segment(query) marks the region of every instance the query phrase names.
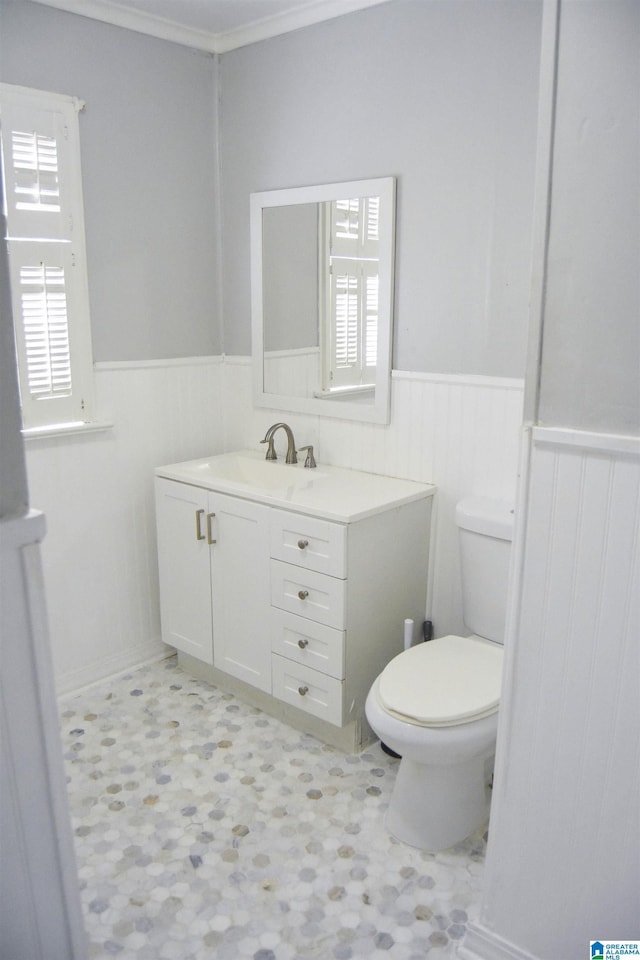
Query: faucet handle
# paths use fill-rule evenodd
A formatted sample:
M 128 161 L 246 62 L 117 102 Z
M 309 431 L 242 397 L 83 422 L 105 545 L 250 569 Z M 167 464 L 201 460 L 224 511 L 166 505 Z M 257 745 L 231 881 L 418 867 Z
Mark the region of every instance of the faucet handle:
M 267 460 L 277 460 L 277 455 L 275 451 L 274 445 L 274 441 L 272 437 L 267 437 L 259 442 L 261 443 L 268 443 L 268 447 L 267 452 L 265 458 Z
M 298 453 L 302 453 L 303 451 L 307 451 L 307 453 L 304 465 L 305 468 L 316 468 L 317 464 L 313 453 L 313 445 L 302 446 L 298 451 Z

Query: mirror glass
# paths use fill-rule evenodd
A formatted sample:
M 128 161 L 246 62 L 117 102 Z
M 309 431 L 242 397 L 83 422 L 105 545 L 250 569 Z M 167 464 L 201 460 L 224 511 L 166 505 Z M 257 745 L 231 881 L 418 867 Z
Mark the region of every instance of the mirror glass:
M 394 177 L 251 194 L 252 323 L 254 391 L 255 405 L 379 423 L 389 423 L 395 203 Z

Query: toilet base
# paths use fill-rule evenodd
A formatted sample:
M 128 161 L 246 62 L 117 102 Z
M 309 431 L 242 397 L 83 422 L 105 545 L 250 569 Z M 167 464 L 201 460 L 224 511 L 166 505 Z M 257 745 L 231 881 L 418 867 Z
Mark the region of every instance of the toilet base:
M 448 848 L 463 840 L 486 822 L 489 814 L 488 789 L 486 783 L 486 758 L 474 758 L 463 763 L 439 766 L 419 764 L 405 757 L 401 760 L 385 821 L 386 829 L 400 841 L 429 852 L 434 852 Z

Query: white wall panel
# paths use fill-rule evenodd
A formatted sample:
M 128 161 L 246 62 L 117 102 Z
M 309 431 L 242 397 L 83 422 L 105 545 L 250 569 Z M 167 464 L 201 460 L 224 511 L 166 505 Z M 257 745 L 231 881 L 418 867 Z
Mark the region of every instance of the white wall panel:
M 640 442 L 548 429 L 535 429 L 531 458 L 520 601 L 516 608 L 514 645 L 507 648 L 506 670 L 511 682 L 505 702 L 505 730 L 500 733 L 510 760 L 503 765 L 500 739 L 492 811 L 499 826 L 489 850 L 480 944 L 492 928 L 508 941 L 544 960 L 581 958 L 589 939 L 614 936 L 620 940 L 636 937 L 640 909 L 639 820 L 637 804 L 640 765 L 639 620 Z M 504 865 L 512 863 L 515 849 L 522 867 L 505 883 Z M 572 891 L 571 911 L 567 911 L 565 894 Z M 551 943 L 547 931 L 556 931 Z
M 44 516 L 32 510 L 25 517 L 3 518 L 0 524 L 0 635 L 2 639 L 2 672 L 0 676 L 0 721 L 2 732 L 0 751 L 0 835 L 2 839 L 2 868 L 0 872 L 0 955 L 7 960 L 79 960 L 87 956 L 71 830 L 66 803 L 66 791 L 47 629 L 39 545 L 45 532 Z

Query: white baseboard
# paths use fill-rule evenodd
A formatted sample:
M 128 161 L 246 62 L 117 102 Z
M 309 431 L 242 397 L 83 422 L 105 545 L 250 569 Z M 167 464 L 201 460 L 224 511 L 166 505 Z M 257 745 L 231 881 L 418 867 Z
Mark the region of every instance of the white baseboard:
M 479 924 L 469 924 L 467 933 L 463 941 L 458 948 L 457 953 L 458 960 L 540 960 L 531 954 L 523 950 Z
M 67 672 L 56 678 L 57 697 L 61 701 L 86 689 L 98 683 L 104 682 L 134 668 L 172 656 L 176 652 L 157 638 L 136 645 L 125 651 L 119 651 L 110 656 L 101 658 L 95 662 L 75 670 Z

